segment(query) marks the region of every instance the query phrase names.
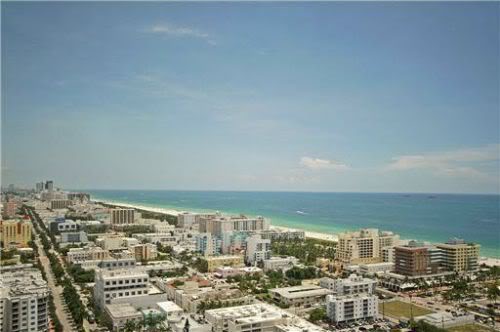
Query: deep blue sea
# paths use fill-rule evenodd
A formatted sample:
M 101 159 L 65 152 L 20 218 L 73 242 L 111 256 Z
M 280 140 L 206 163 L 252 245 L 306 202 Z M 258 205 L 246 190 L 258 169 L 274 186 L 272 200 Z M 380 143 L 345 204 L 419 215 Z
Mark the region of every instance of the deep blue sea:
M 500 257 L 500 195 L 429 194 L 351 193 L 270 192 L 195 191 L 121 190 L 85 190 L 91 193 L 92 198 L 132 204 L 200 212 L 205 211 L 218 211 L 230 213 L 243 213 L 249 215 L 259 215 L 269 218 L 273 225 L 293 227 L 325 233 L 366 228 L 377 228 L 396 232 L 404 239 L 416 239 L 436 242 L 445 241 L 451 237 L 458 237 L 466 240 L 481 243 L 481 256 Z

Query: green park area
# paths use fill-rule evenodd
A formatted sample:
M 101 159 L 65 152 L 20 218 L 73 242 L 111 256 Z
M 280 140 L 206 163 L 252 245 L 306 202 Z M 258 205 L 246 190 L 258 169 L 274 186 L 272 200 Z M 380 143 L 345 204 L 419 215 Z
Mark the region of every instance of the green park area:
M 393 318 L 398 319 L 405 317 L 409 319 L 412 315 L 415 317 L 433 313 L 433 311 L 424 308 L 410 303 L 396 300 L 395 301 L 391 301 L 383 303 L 379 303 L 379 314 L 384 314 Z

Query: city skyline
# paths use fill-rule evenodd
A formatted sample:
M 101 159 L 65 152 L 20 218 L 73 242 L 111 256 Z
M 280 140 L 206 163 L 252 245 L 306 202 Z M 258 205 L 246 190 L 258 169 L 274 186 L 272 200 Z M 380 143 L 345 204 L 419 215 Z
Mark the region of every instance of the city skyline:
M 125 189 L 230 190 L 370 192 L 499 193 L 499 162 L 500 156 L 498 4 L 492 3 L 307 3 L 196 3 L 45 3 L 2 3 L 3 112 L 2 117 L 2 184 L 32 185 L 40 180 L 53 179 L 64 188 Z

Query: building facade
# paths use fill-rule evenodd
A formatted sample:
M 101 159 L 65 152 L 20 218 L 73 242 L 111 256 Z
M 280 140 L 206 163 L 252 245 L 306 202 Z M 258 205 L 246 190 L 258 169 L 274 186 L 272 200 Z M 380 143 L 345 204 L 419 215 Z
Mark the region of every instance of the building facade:
M 337 323 L 342 322 L 347 322 L 371 318 L 375 319 L 378 318 L 378 300 L 377 296 L 368 294 L 359 294 L 355 295 L 339 296 L 330 295 L 326 297 L 326 310 L 328 318 L 333 322 Z

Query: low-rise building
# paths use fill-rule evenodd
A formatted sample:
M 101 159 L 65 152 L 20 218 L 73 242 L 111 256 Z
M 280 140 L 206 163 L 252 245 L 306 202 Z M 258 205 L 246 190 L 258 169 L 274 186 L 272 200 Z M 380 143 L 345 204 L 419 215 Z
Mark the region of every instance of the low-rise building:
M 335 323 L 366 319 L 371 318 L 376 319 L 378 316 L 378 296 L 367 294 L 357 294 L 353 295 L 340 296 L 330 295 L 326 297 L 326 309 L 328 318 Z
M 125 326 L 128 321 L 134 321 L 138 323 L 142 321 L 143 315 L 135 308 L 131 305 L 127 303 L 115 303 L 113 304 L 106 304 L 105 310 L 112 323 L 113 331 L 121 331 Z
M 290 287 L 269 289 L 269 292 L 274 302 L 279 306 L 289 308 L 297 312 L 307 311 L 324 305 L 326 296 L 334 292 L 330 290 L 316 285 L 302 285 Z
M 244 266 L 244 261 L 243 256 L 237 255 L 229 255 L 227 256 L 224 255 L 220 256 L 206 257 L 205 259 L 207 263 L 207 271 L 210 272 L 214 272 L 218 267 L 227 266 L 236 267 L 240 267 Z
M 291 256 L 285 257 L 274 256 L 264 260 L 263 265 L 264 271 L 281 270 L 281 271 L 285 272 L 290 269 L 299 264 L 299 260 L 295 257 Z
M 268 304 L 262 303 L 256 304 L 216 309 L 208 310 L 205 313 L 206 320 L 210 323 L 214 332 L 237 332 L 241 331 L 250 332 L 274 332 L 275 326 L 286 323 L 285 322 L 291 315 L 278 308 Z
M 63 199 L 55 199 L 50 201 L 50 207 L 52 210 L 59 209 L 65 209 L 72 204 L 72 202 L 71 200 Z
M 384 263 L 364 264 L 360 264 L 359 267 L 359 272 L 362 274 L 370 275 L 382 273 L 386 273 L 394 270 L 394 263 L 390 262 L 382 262 Z

